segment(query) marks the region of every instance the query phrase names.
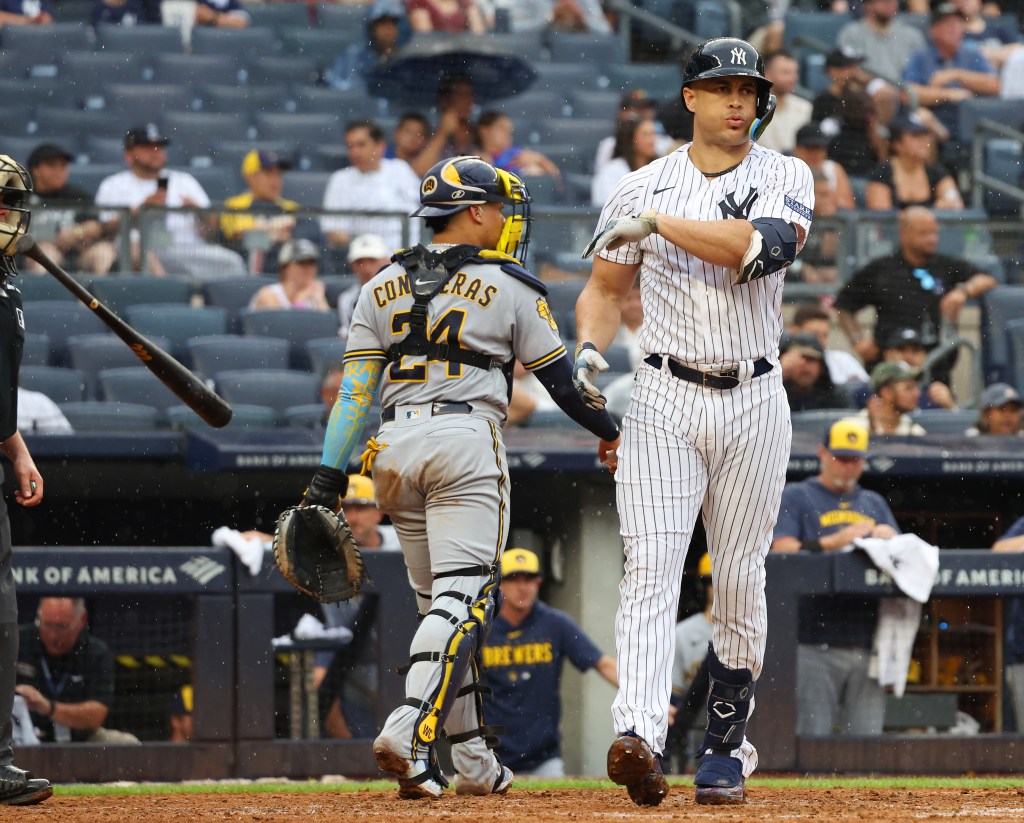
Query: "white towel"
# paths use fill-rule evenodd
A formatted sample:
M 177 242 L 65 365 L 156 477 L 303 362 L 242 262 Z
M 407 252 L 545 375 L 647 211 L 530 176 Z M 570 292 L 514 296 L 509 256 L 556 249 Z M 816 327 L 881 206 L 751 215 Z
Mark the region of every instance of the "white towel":
M 327 627 L 318 619 L 307 613 L 302 616 L 291 633 L 272 640 L 272 646 L 276 647 L 290 644 L 295 641 L 308 640 L 335 640 L 340 645 L 344 645 L 352 641 L 354 634 L 349 628 L 343 626 Z
M 214 530 L 212 537 L 212 545 L 218 547 L 229 547 L 236 555 L 242 564 L 246 566 L 253 577 L 259 574 L 262 568 L 264 557 L 264 544 L 259 538 L 245 538 L 237 530 L 224 526 Z
M 920 603 L 927 602 L 939 567 L 939 549 L 913 534 L 901 534 L 889 539 L 873 538 L 862 538 L 854 540 L 854 545 L 866 551 L 876 567 L 889 575 L 900 590 Z
M 18 747 L 35 746 L 41 743 L 32 724 L 31 718 L 27 703 L 22 695 L 16 694 L 13 701 L 12 722 L 12 735 L 14 744 Z

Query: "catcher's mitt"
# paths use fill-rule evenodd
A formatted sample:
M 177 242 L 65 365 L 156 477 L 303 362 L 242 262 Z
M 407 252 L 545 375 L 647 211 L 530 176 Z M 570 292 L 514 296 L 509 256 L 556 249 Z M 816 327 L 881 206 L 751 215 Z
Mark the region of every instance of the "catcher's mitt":
M 359 594 L 365 575 L 363 559 L 343 513 L 336 514 L 322 505 L 293 506 L 282 512 L 277 522 L 273 543 L 275 561 L 283 576 L 300 591 L 322 603 L 332 603 L 347 600 Z

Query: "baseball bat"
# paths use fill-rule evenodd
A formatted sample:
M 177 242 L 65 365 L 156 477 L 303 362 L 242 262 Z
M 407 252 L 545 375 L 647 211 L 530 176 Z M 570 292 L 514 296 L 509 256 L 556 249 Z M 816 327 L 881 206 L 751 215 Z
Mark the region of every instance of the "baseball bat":
M 30 235 L 24 235 L 17 241 L 17 251 L 41 265 L 127 344 L 145 366 L 178 397 L 212 427 L 219 428 L 226 426 L 232 418 L 232 410 L 229 404 L 212 390 L 197 376 L 176 359 L 153 343 L 109 309 L 43 252 Z

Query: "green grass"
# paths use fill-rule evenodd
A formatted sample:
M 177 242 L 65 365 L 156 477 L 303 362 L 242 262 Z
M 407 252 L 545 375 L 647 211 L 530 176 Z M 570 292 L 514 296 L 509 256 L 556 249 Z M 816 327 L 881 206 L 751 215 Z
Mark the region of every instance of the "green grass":
M 77 784 L 56 786 L 55 793 L 59 796 L 75 796 L 230 793 L 392 791 L 396 785 L 390 781 L 374 780 L 339 783 L 323 783 L 318 781 L 269 783 L 246 783 L 234 782 L 191 784 L 142 784 L 127 786 Z M 995 777 L 843 776 L 804 777 L 754 777 L 747 784 L 752 787 L 817 789 L 853 788 L 876 789 L 993 789 L 1024 788 L 1024 777 Z M 552 789 L 620 789 L 608 780 L 591 779 L 533 780 L 522 780 L 513 789 L 547 790 Z M 669 779 L 672 785 L 689 786 L 692 782 L 689 777 L 674 777 Z

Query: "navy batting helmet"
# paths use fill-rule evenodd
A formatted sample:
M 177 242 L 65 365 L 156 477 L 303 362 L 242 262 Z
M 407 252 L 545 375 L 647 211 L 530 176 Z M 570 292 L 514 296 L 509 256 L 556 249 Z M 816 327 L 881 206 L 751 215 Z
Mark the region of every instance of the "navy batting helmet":
M 683 69 L 682 86 L 686 87 L 695 81 L 728 76 L 744 76 L 754 78 L 757 82 L 758 90 L 756 108 L 756 116 L 762 119 L 769 110 L 772 82 L 764 77 L 765 61 L 753 46 L 741 39 L 728 37 L 709 39 L 696 47 L 688 56 Z
M 521 259 L 525 258 L 528 244 L 530 213 L 530 197 L 524 182 L 513 173 L 497 168 L 475 156 L 462 156 L 441 161 L 429 169 L 422 179 L 420 187 L 420 208 L 411 216 L 428 217 L 450 216 L 471 206 L 489 202 L 501 203 L 512 207 L 512 212 L 506 217 L 504 229 L 497 250 Z

